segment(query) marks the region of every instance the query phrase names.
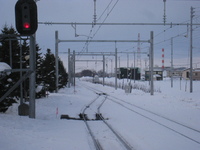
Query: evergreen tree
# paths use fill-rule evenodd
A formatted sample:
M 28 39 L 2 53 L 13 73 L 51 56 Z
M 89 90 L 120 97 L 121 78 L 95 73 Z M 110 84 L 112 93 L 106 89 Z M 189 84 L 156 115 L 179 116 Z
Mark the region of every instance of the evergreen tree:
M 37 44 L 36 45 L 36 85 L 41 85 L 43 83 L 43 79 L 41 73 L 42 75 L 42 65 L 43 61 L 42 52 L 40 52 L 41 50 Z
M 86 69 L 86 70 L 81 71 L 81 76 L 86 76 L 95 77 L 93 76 L 97 73 L 93 70 L 94 71 L 90 70 Z
M 6 37 L 0 41 L 1 42 L 0 49 L 0 61 L 8 64 L 13 68 L 11 69 L 15 69 L 19 68 L 19 60 L 20 62 L 19 55 L 20 49 L 18 41 L 15 36 L 11 37 Z M 0 80 L 0 87 L 1 87 L 0 91 L 0 95 L 3 96 L 19 79 L 19 73 L 15 72 L 14 72 Z M 16 102 L 16 98 L 18 98 L 19 92 L 20 91 L 16 90 L 13 92 L 1 102 L 0 103 L 0 112 L 5 112 L 8 108 L 8 107 L 12 105 L 12 103 Z M 5 34 L 16 35 L 16 32 L 13 27 L 8 28 L 5 24 L 5 26 L 2 31 L 1 29 L 2 34 Z M 9 48 L 10 50 L 10 41 L 11 43 L 11 48 L 12 50 L 10 55 L 10 53 Z M 8 40 L 11 39 L 13 40 Z M 11 59 L 10 57 L 11 56 Z
M 20 69 L 20 48 L 22 51 L 21 50 L 22 54 L 21 60 L 22 68 L 25 69 L 29 68 L 29 45 L 27 41 L 28 40 L 22 40 L 20 44 L 19 41 L 15 36 L 11 37 L 6 37 L 0 41 L 0 62 L 4 62 L 8 64 L 13 68 L 11 69 Z M 10 76 L 5 76 L 4 78 L 0 80 L 0 95 L 3 96 L 9 89 L 13 87 L 13 86 L 20 78 L 20 73 L 18 72 L 14 72 L 9 75 Z M 10 106 L 19 99 L 20 95 L 20 87 L 16 89 L 0 103 L 0 112 L 5 112 L 8 108 Z M 41 84 L 42 83 L 41 72 L 42 57 L 42 53 L 39 51 L 41 50 L 37 44 L 36 46 L 36 86 Z M 23 83 L 23 88 L 24 98 L 27 98 L 29 95 L 29 78 L 27 78 Z M 15 35 L 17 34 L 13 27 L 10 27 L 10 28 L 5 25 L 1 32 L 5 35 L 7 34 L 11 35 Z M 10 50 L 10 43 L 12 52 L 11 55 L 9 50 L 9 48 Z M 11 44 L 10 42 L 9 39 L 12 39 Z M 26 73 L 22 72 L 22 75 Z M 41 96 L 42 95 L 38 96 L 41 97 Z
M 66 87 L 68 80 L 68 75 L 62 61 L 59 59 L 59 86 L 58 87 L 59 89 L 62 88 Z
M 41 72 L 43 79 L 43 81 L 46 86 L 48 86 L 48 90 L 51 92 L 55 91 L 56 87 L 55 81 L 56 81 L 55 64 L 55 58 L 54 54 L 52 54 L 50 49 L 47 49 L 47 53 L 45 54 L 45 58 L 44 60 L 41 69 L 42 67 L 42 74 Z M 59 58 L 59 83 L 58 87 L 59 89 L 65 87 L 67 84 L 68 78 L 68 74 L 67 74 L 65 69 L 61 60 Z
M 15 36 L 7 38 L 1 39 L 0 44 L 0 62 L 4 62 L 8 64 L 13 68 L 11 69 L 20 69 L 20 48 L 22 51 L 21 50 L 22 54 L 21 60 L 22 68 L 25 69 L 29 68 L 29 46 L 27 40 L 20 41 L 23 43 L 19 43 L 19 41 Z M 41 50 L 37 44 L 36 47 L 36 87 L 42 86 L 47 87 L 48 84 L 49 89 L 46 89 L 51 92 L 55 91 L 56 87 L 55 82 L 55 58 L 50 49 L 48 49 L 46 54 L 45 55 L 45 60 L 43 59 L 42 54 L 40 51 Z M 3 96 L 20 78 L 20 73 L 18 72 L 14 72 L 7 76 L 6 76 L 0 80 L 0 95 Z M 16 89 L 0 103 L 0 112 L 5 112 L 8 108 L 10 106 L 19 99 L 20 95 L 20 89 L 19 87 Z M 61 60 L 59 58 L 59 83 L 58 87 L 59 89 L 64 87 L 67 85 L 68 77 L 68 76 Z M 29 78 L 23 82 L 23 88 L 24 98 L 27 98 L 29 95 Z M 8 28 L 5 24 L 5 26 L 2 31 L 2 34 L 16 35 L 17 34 L 13 27 Z M 39 98 L 45 96 L 45 92 L 44 90 L 36 94 L 36 98 Z M 10 48 L 10 43 L 11 45 L 12 52 L 11 54 L 9 50 Z M 9 42 L 9 38 L 13 39 L 12 40 L 11 43 Z M 26 73 L 24 72 L 23 71 L 22 75 Z
M 55 58 L 53 54 L 52 54 L 50 49 L 47 49 L 47 53 L 45 54 L 45 58 L 42 64 L 42 65 L 41 69 L 42 67 L 41 73 L 43 80 L 45 86 L 47 86 L 49 91 L 52 92 L 54 91 L 56 87 L 55 82 Z
M 36 46 L 36 88 L 39 88 L 41 86 L 43 87 L 42 90 L 36 93 L 36 98 L 38 98 L 45 97 L 46 95 L 46 89 L 44 85 L 42 74 L 42 66 L 43 60 L 42 53 L 39 51 L 41 50 L 37 44 Z

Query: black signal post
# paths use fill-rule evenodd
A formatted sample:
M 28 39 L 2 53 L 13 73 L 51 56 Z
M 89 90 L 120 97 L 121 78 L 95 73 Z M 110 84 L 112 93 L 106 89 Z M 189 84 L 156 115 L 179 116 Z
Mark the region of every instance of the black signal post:
M 34 35 L 38 27 L 37 12 L 37 6 L 35 1 L 33 0 L 18 0 L 15 6 L 15 12 L 16 28 L 18 32 L 19 32 L 21 36 L 29 36 L 30 38 L 30 54 L 29 63 L 30 67 L 29 68 L 31 73 L 29 79 L 30 77 L 29 86 L 29 118 L 35 118 L 35 83 L 36 73 L 35 69 L 36 63 L 35 65 L 36 59 L 35 61 L 36 56 L 35 45 L 35 37 Z

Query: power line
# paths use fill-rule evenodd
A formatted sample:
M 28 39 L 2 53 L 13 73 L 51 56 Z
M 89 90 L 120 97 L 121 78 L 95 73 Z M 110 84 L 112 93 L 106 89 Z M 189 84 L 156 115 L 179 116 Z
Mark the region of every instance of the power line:
M 110 2 L 103 12 L 97 20 L 98 22 L 104 14 L 111 4 L 113 0 L 110 1 Z
M 117 0 L 110 11 L 107 13 L 107 15 L 103 21 L 100 25 L 96 32 L 94 33 L 92 37 L 88 36 L 87 41 L 84 46 L 81 52 L 85 50 L 86 46 L 88 47 L 89 44 L 91 40 L 95 37 L 97 33 L 100 29 L 110 14 L 113 10 L 115 6 L 116 6 L 119 1 L 120 0 Z M 104 11 L 109 7 L 113 0 L 111 0 L 111 1 L 108 5 Z M 91 36 L 92 30 L 91 28 L 89 36 L 90 34 Z M 101 14 L 100 18 L 102 16 Z M 103 13 L 104 15 L 104 12 Z
M 163 43 L 167 41 L 170 41 L 171 40 L 171 36 L 169 39 L 158 42 L 153 45 L 155 45 Z M 175 36 L 172 37 L 175 38 L 181 36 L 186 36 L 184 34 L 188 32 L 184 32 Z M 192 29 L 194 30 L 200 27 L 200 26 L 198 26 L 194 28 Z
M 83 52 L 85 49 L 86 47 L 87 49 L 89 44 L 88 43 L 90 38 L 92 38 L 91 35 L 93 31 L 94 28 L 99 20 L 103 15 L 105 12 L 109 7 L 113 0 L 111 0 L 107 7 L 106 8 L 97 20 L 93 26 L 92 24 L 92 28 L 90 30 L 88 37 L 87 36 L 87 41 L 84 45 L 82 49 Z

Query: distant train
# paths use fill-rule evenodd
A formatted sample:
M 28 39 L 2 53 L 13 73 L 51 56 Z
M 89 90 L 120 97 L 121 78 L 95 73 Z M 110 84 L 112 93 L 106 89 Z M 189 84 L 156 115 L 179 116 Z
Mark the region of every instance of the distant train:
M 99 78 L 98 74 L 97 76 L 96 74 L 93 79 L 93 83 L 96 83 L 94 84 L 99 83 L 100 83 Z

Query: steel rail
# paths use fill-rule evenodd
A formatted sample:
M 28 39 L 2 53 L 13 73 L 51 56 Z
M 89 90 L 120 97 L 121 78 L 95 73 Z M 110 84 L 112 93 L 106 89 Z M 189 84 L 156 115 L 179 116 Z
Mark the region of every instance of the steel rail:
M 134 150 L 134 148 L 120 135 L 119 134 L 117 131 L 115 131 L 111 125 L 107 123 L 107 121 L 101 116 L 99 116 L 100 118 L 103 122 L 112 132 L 114 134 L 124 147 L 125 148 L 128 150 Z M 100 114 L 100 109 L 104 103 L 107 99 L 107 95 L 106 93 L 103 93 L 103 95 L 106 95 L 105 99 L 104 99 L 98 107 L 97 110 L 98 114 Z M 81 85 L 88 89 L 96 93 L 98 92 L 96 91 L 101 92 L 102 92 L 102 91 L 94 89 L 94 88 L 84 85 Z M 90 103 L 90 105 L 94 102 L 97 100 L 93 101 Z M 84 109 L 85 111 L 88 107 Z M 89 128 L 89 125 L 88 126 Z
M 143 115 L 143 114 L 138 112 L 134 110 L 129 108 L 130 107 L 127 107 L 120 103 L 110 98 L 107 98 L 110 100 L 116 103 L 117 104 L 118 104 L 127 109 L 141 116 L 154 122 L 172 131 L 190 140 L 198 144 L 200 144 L 200 141 L 198 141 L 180 132 L 164 124 L 159 122 L 160 121 L 156 121 L 156 120 L 149 117 L 145 115 Z
M 190 127 L 168 118 L 124 101 L 125 101 L 110 95 L 106 95 L 112 97 L 113 99 L 110 98 L 106 98 L 116 103 L 117 104 L 121 105 L 122 107 L 125 107 L 127 109 L 145 118 L 148 119 L 198 144 L 200 144 L 200 141 L 198 141 L 162 123 L 159 122 L 160 122 L 155 120 L 126 106 L 124 106 L 122 103 L 119 102 L 119 101 L 116 101 L 116 100 L 120 100 L 120 101 L 132 106 L 134 106 L 142 110 L 150 113 L 149 113 L 157 116 L 167 120 L 174 123 L 191 130 L 197 132 L 197 133 L 200 133 L 200 131 L 196 129 Z M 104 91 L 96 90 L 96 91 L 103 92 Z M 94 91 L 95 89 L 93 88 Z M 115 99 L 115 100 L 112 100 Z
M 133 106 L 142 110 L 150 113 L 157 116 L 172 122 L 184 127 L 192 130 L 196 132 L 200 133 L 200 130 L 196 129 L 193 128 L 183 124 L 171 119 L 161 115 L 149 110 L 145 109 L 134 104 L 132 104 L 123 100 L 116 97 L 112 96 L 109 95 L 109 96 L 114 98 L 115 99 L 119 100 L 129 105 Z
M 111 125 L 106 122 L 108 121 L 104 121 L 106 120 L 101 116 L 99 116 L 100 118 L 104 123 L 105 125 L 106 123 L 106 125 L 114 134 L 123 145 L 127 150 L 133 150 L 133 147 L 120 135 L 118 135 L 120 134 L 116 132 Z M 106 100 L 107 99 L 107 95 L 103 102 L 99 105 L 98 110 L 98 114 L 100 114 L 100 109 Z
M 82 114 L 82 115 L 84 122 L 85 123 L 91 137 L 93 141 L 94 145 L 96 149 L 97 150 L 103 150 L 97 139 L 95 137 L 87 121 L 87 119 L 84 114 L 85 114 L 86 109 L 88 109 L 92 103 L 93 103 L 101 96 L 99 95 L 93 100 L 83 109 Z
M 181 123 L 166 117 L 161 115 L 149 110 L 143 108 L 131 103 L 125 101 L 116 97 L 109 95 L 107 95 L 115 99 L 120 100 L 120 101 L 129 105 L 131 105 L 142 110 L 150 113 L 157 116 L 172 122 L 179 125 L 194 131 L 200 133 L 200 130 L 190 127 Z M 103 92 L 104 91 L 96 90 L 99 92 Z

